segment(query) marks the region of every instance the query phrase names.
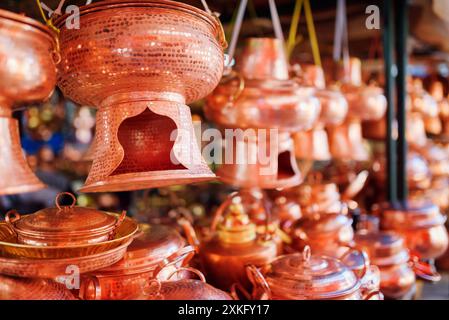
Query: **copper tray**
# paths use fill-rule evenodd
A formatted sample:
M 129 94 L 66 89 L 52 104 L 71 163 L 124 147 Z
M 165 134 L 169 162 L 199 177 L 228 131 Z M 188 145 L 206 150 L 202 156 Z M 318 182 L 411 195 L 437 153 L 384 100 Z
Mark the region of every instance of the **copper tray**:
M 94 255 L 116 248 L 126 243 L 130 243 L 129 241 L 138 230 L 138 224 L 132 219 L 127 217 L 119 227 L 113 240 L 92 244 L 87 244 L 61 247 L 53 246 L 37 246 L 22 244 L 18 243 L 16 235 L 12 229 L 5 222 L 0 222 L 0 254 L 14 257 L 18 257 L 40 259 L 61 259 L 81 257 Z
M 45 278 L 59 280 L 63 277 L 70 275 L 67 268 L 70 266 L 76 266 L 81 274 L 107 267 L 121 260 L 124 256 L 128 246 L 133 241 L 129 239 L 119 246 L 103 252 L 76 258 L 56 259 L 33 259 L 0 255 L 0 274 L 19 277 L 34 278 Z

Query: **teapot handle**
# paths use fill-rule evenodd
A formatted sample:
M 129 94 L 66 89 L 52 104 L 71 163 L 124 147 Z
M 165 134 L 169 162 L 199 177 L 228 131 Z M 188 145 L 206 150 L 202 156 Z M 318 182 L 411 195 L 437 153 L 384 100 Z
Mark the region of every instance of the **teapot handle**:
M 177 219 L 178 224 L 182 227 L 188 242 L 195 250 L 196 253 L 198 253 L 200 244 L 200 242 L 197 235 L 195 230 L 192 225 L 190 221 L 188 221 L 185 217 L 181 217 Z
M 260 297 L 255 298 L 255 291 L 254 289 L 253 295 L 253 299 L 256 300 L 270 300 L 272 299 L 272 295 L 271 290 L 265 278 L 257 267 L 253 265 L 247 265 L 246 268 L 246 272 L 248 277 L 250 281 L 254 286 L 256 288 L 258 287 L 262 289 L 263 293 Z
M 228 103 L 227 101 L 226 107 L 233 107 L 235 102 L 239 99 L 245 88 L 245 80 L 243 76 L 238 72 L 234 70 L 231 70 L 220 82 L 220 84 L 225 84 L 232 81 L 235 79 L 239 80 L 238 81 L 238 86 L 234 93 L 228 98 Z
M 384 300 L 384 296 L 381 291 L 377 290 L 371 292 L 362 300 L 372 300 L 373 297 L 377 296 L 378 298 L 378 300 Z
M 206 283 L 206 279 L 203 273 L 199 270 L 195 268 L 189 267 L 181 267 L 171 273 L 167 278 L 167 280 L 169 280 L 175 275 L 182 271 L 187 271 L 197 275 L 200 281 Z
M 251 294 L 239 283 L 233 283 L 231 286 L 230 290 L 230 294 L 233 299 L 236 300 L 242 300 L 239 295 L 238 291 L 243 295 L 243 299 L 246 300 L 252 300 Z
M 436 282 L 440 281 L 442 277 L 441 276 L 435 269 L 435 267 L 428 263 L 421 261 L 417 255 L 413 255 L 411 254 L 410 260 L 413 270 L 417 276 L 424 280 L 426 280 L 432 282 Z
M 167 258 L 156 267 L 153 274 L 153 278 L 157 278 L 161 271 L 170 266 L 175 266 L 180 263 L 183 268 L 191 259 L 195 254 L 195 248 L 189 245 L 189 246 L 184 247 L 179 250 Z
M 127 215 L 127 214 L 126 210 L 123 210 L 119 217 L 118 217 L 114 227 L 112 231 L 110 232 L 109 236 L 109 240 L 113 240 L 115 236 L 118 229 L 121 225 L 125 219 Z
M 357 278 L 361 279 L 365 276 L 368 270 L 368 266 L 369 262 L 366 255 L 363 251 L 351 246 L 348 246 L 348 250 L 341 256 L 339 257 L 339 261 L 340 260 L 344 263 L 345 258 L 347 258 L 350 254 L 355 253 L 359 254 L 362 256 L 364 263 L 363 262 L 363 267 L 362 274 Z
M 95 276 L 84 276 L 83 279 L 79 294 L 80 299 L 85 300 L 101 300 L 102 295 L 101 286 L 99 279 Z M 93 288 L 92 292 L 93 293 L 89 294 L 91 291 L 88 289 L 91 287 Z
M 58 193 L 55 199 L 55 206 L 56 206 L 58 210 L 62 210 L 65 206 L 61 206 L 60 202 L 60 198 L 65 195 L 67 195 L 71 197 L 72 199 L 72 203 L 69 207 L 69 208 L 73 208 L 75 205 L 77 200 L 76 199 L 75 195 L 69 192 L 60 192 L 62 193 Z

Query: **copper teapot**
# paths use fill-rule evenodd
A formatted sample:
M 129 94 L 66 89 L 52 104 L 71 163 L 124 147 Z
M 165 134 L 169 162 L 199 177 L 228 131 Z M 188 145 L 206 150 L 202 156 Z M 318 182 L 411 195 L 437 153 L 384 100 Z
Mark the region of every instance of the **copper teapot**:
M 2 158 L 0 165 L 0 170 L 2 177 L 0 184 L 0 194 L 14 194 L 34 191 L 45 188 L 44 184 L 35 176 L 24 157 L 20 142 L 19 127 L 18 121 L 12 117 L 12 112 L 19 106 L 47 99 L 52 94 L 56 81 L 56 63 L 60 61 L 55 35 L 45 26 L 30 18 L 0 9 L 0 41 L 1 45 L 0 50 L 0 151 Z
M 254 286 L 252 296 L 254 299 L 311 300 L 353 300 L 370 299 L 376 297 L 382 300 L 382 294 L 378 291 L 372 291 L 364 297 L 362 292 L 361 285 L 356 274 L 352 271 L 343 263 L 337 259 L 321 255 L 311 255 L 310 247 L 305 247 L 303 252 L 281 256 L 272 261 L 272 262 L 258 268 L 253 265 L 247 266 L 248 275 Z
M 233 193 L 223 202 L 217 210 L 211 226 L 211 231 L 208 239 L 203 239 L 199 249 L 199 253 L 203 269 L 210 283 L 223 290 L 229 290 L 234 283 L 238 283 L 244 287 L 248 288 L 249 284 L 245 270 L 245 265 L 250 264 L 261 265 L 271 260 L 276 257 L 278 250 L 277 244 L 272 238 L 266 227 L 266 233 L 262 236 L 258 235 L 255 224 L 251 222 L 242 205 L 242 201 L 238 193 Z
M 53 24 L 60 29 L 60 37 L 62 61 L 59 67 L 58 85 L 66 96 L 78 103 L 98 107 L 95 158 L 82 192 L 91 192 L 134 190 L 201 181 L 215 177 L 201 156 L 195 137 L 190 111 L 187 104 L 206 96 L 216 85 L 222 76 L 224 59 L 223 50 L 226 44 L 222 28 L 217 16 L 185 4 L 167 0 L 151 1 L 109 0 L 81 7 L 79 16 L 82 29 L 66 28 L 67 15 L 59 16 Z M 193 35 L 197 41 L 191 41 Z M 194 54 L 182 54 L 181 51 Z

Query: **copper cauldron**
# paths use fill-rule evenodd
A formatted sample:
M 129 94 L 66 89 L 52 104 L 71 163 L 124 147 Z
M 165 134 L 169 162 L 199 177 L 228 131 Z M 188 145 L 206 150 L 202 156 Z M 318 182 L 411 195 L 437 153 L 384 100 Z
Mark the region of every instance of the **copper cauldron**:
M 78 103 L 97 107 L 96 153 L 90 172 L 82 191 L 89 192 L 134 190 L 201 181 L 215 177 L 202 158 L 195 138 L 190 111 L 186 104 L 206 96 L 218 83 L 223 71 L 223 48 L 226 44 L 221 26 L 216 17 L 189 5 L 167 0 L 147 1 L 111 0 L 80 7 L 80 23 L 82 27 L 78 29 L 68 29 L 65 24 L 67 15 L 59 17 L 54 24 L 60 28 L 60 37 L 62 62 L 59 67 L 58 85 L 66 96 Z
M 56 207 L 43 209 L 33 214 L 22 216 L 15 211 L 11 211 L 6 214 L 5 220 L 12 230 L 17 234 L 18 242 L 29 245 L 55 247 L 63 247 L 69 245 L 74 246 L 100 243 L 113 239 L 117 230 L 126 217 L 126 211 L 123 211 L 120 217 L 115 216 L 98 210 L 75 206 L 76 199 L 72 193 L 59 193 L 55 200 Z M 74 200 L 70 206 L 64 206 L 59 203 L 60 197 L 67 194 Z
M 277 258 L 270 263 L 263 266 L 259 269 L 251 265 L 247 267 L 248 275 L 254 286 L 252 297 L 256 299 L 309 300 L 358 300 L 376 298 L 382 299 L 382 294 L 378 291 L 373 291 L 368 294 L 363 295 L 360 282 L 354 272 L 349 269 L 346 265 L 337 259 L 325 256 L 317 255 L 311 255 L 310 247 L 306 247 L 302 253 L 298 253 L 281 256 Z
M 229 196 L 221 205 L 217 210 L 216 214 L 211 226 L 210 238 L 203 240 L 200 246 L 199 253 L 203 269 L 210 283 L 219 288 L 225 290 L 229 290 L 232 285 L 236 283 L 246 288 L 250 287 L 246 274 L 245 269 L 245 265 L 249 264 L 260 265 L 264 264 L 276 257 L 278 249 L 276 242 L 272 240 L 269 232 L 261 237 L 256 233 L 256 225 L 250 221 L 248 216 L 244 211 L 241 200 L 237 192 Z
M 444 224 L 447 218 L 441 214 L 437 206 L 424 200 L 418 200 L 417 199 L 406 202 L 403 206 L 397 208 L 385 207 L 379 206 L 381 221 L 381 229 L 394 231 L 401 235 L 405 238 L 406 244 L 410 250 L 412 255 L 415 255 L 421 259 L 433 259 L 438 257 L 443 254 L 448 247 L 448 235 Z
M 241 139 L 237 137 L 231 141 L 227 138 L 224 150 L 226 153 L 232 150 L 232 157 L 231 161 L 226 159 L 216 172 L 222 181 L 235 186 L 243 188 L 259 188 L 264 189 L 285 188 L 295 186 L 301 183 L 303 178 L 298 168 L 294 152 L 294 146 L 293 141 L 288 133 L 284 132 L 274 134 L 270 132 L 266 133 L 261 130 L 256 130 L 251 135 L 248 131 Z
M 39 279 L 35 279 L 17 278 L 0 275 L 0 300 L 75 300 L 75 299 L 71 292 L 62 284 L 57 283 L 51 280 Z
M 53 91 L 56 81 L 56 64 L 59 60 L 54 36 L 47 27 L 27 17 L 6 11 L 0 10 L 0 64 L 0 151 L 2 159 L 0 163 L 0 170 L 2 178 L 0 185 L 0 194 L 12 194 L 35 191 L 46 187 L 32 172 L 23 155 L 20 142 L 18 121 L 12 118 L 12 113 L 15 107 L 25 104 L 40 101 L 49 97 Z

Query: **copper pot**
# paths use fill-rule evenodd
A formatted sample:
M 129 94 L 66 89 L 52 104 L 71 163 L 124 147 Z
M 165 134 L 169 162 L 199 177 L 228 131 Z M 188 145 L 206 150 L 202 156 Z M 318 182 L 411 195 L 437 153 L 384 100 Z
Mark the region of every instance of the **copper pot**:
M 66 15 L 57 19 L 54 24 L 61 29 L 60 35 L 62 62 L 59 68 L 58 84 L 65 95 L 77 103 L 98 107 L 96 137 L 98 141 L 94 160 L 85 185 L 81 190 L 85 192 L 117 191 L 143 189 L 206 180 L 214 177 L 201 156 L 195 137 L 190 111 L 186 104 L 206 96 L 216 85 L 221 77 L 223 69 L 223 49 L 225 42 L 221 26 L 216 17 L 194 7 L 177 2 L 165 0 L 151 1 L 110 0 L 85 6 L 80 8 L 80 23 L 84 27 L 77 29 L 68 29 L 65 25 Z M 197 41 L 191 41 L 193 35 Z
M 0 194 L 12 194 L 35 191 L 46 187 L 34 174 L 24 158 L 20 143 L 19 128 L 18 121 L 12 118 L 12 113 L 15 107 L 47 99 L 53 91 L 56 81 L 56 69 L 55 64 L 59 60 L 54 36 L 47 27 L 30 18 L 6 11 L 0 10 L 0 53 L 0 151 L 2 158 L 0 165 L 0 170 L 2 177 L 0 184 Z
M 301 207 L 297 201 L 289 195 L 282 195 L 277 196 L 273 202 L 272 213 L 275 216 L 279 218 L 280 224 L 282 230 L 287 232 L 290 228 L 293 222 L 301 218 L 303 214 L 302 213 Z
M 71 292 L 62 284 L 57 283 L 51 280 L 39 279 L 35 279 L 17 278 L 0 275 L 0 300 L 75 300 L 75 299 Z
M 284 131 L 293 131 L 311 128 L 319 115 L 320 109 L 319 101 L 313 95 L 313 88 L 300 87 L 294 80 L 288 79 L 288 67 L 280 40 L 268 38 L 250 38 L 247 42 L 241 61 L 237 66 L 236 71 L 229 76 L 223 79 L 221 83 L 207 99 L 205 107 L 206 116 L 221 127 L 226 128 L 274 128 Z
M 276 242 L 272 240 L 268 232 L 262 237 L 257 234 L 255 224 L 251 222 L 244 210 L 237 192 L 229 196 L 218 208 L 211 226 L 211 230 L 209 238 L 203 240 L 200 246 L 199 253 L 203 269 L 210 283 L 219 288 L 228 291 L 235 282 L 248 289 L 249 285 L 245 270 L 245 265 L 249 264 L 260 265 L 264 264 L 276 257 L 278 249 Z
M 222 181 L 232 185 L 244 188 L 259 188 L 264 189 L 285 188 L 295 186 L 301 183 L 302 177 L 297 165 L 295 158 L 293 141 L 288 133 L 272 134 L 259 134 L 258 130 L 255 134 L 247 135 L 246 138 L 233 140 L 231 149 L 233 153 L 232 161 L 226 161 L 217 169 L 217 174 Z
M 75 196 L 70 193 L 59 193 L 55 200 L 56 208 L 47 208 L 30 215 L 22 216 L 15 211 L 11 211 L 6 214 L 5 220 L 16 234 L 19 242 L 25 244 L 37 246 L 42 246 L 63 247 L 69 245 L 73 246 L 99 243 L 113 239 L 118 228 L 127 215 L 124 210 L 119 218 L 113 215 L 101 211 L 75 206 L 76 200 Z M 64 195 L 69 195 L 73 201 L 70 206 L 62 206 L 59 202 L 60 197 Z
M 277 258 L 270 263 L 263 266 L 259 269 L 251 265 L 247 267 L 248 274 L 255 288 L 253 292 L 253 298 L 293 300 L 354 300 L 369 299 L 373 297 L 383 298 L 380 293 L 375 291 L 371 292 L 364 297 L 361 288 L 361 284 L 354 272 L 349 269 L 346 265 L 337 259 L 319 255 L 311 255 L 310 247 L 306 247 L 302 253 L 298 253 L 281 256 Z
M 300 131 L 294 134 L 293 137 L 295 145 L 295 154 L 296 158 L 301 159 L 320 161 L 327 161 L 331 159 L 331 156 L 329 148 L 329 143 L 327 133 L 324 128 L 316 127 L 308 131 Z
M 381 227 L 384 230 L 391 230 L 396 232 L 404 237 L 407 245 L 413 255 L 417 256 L 421 259 L 433 259 L 438 257 L 443 254 L 448 247 L 448 235 L 444 224 L 447 218 L 441 214 L 437 206 L 424 200 L 410 200 L 402 206 L 398 208 L 384 207 L 380 207 Z

